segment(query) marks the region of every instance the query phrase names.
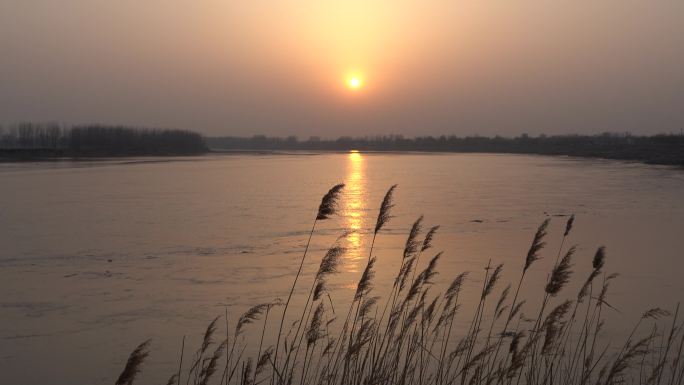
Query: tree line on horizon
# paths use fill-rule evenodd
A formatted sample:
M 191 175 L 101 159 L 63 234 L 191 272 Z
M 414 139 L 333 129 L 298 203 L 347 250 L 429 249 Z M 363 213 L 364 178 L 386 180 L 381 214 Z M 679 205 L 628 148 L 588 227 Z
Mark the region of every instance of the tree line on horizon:
M 31 154 L 93 156 L 148 155 L 172 155 L 195 154 L 207 152 L 207 147 L 201 135 L 197 133 L 185 130 L 167 129 L 150 129 L 121 126 L 93 125 L 85 125 L 66 127 L 51 123 L 44 124 L 28 123 L 20 123 L 7 128 L 0 127 L 0 149 L 11 152 Z
M 221 137 L 204 137 L 200 134 L 188 130 L 168 129 L 151 129 L 111 125 L 82 125 L 67 127 L 54 123 L 20 123 L 6 127 L 0 126 L 0 155 L 28 157 L 91 156 L 180 155 L 204 154 L 210 150 L 281 151 L 393 151 L 487 153 L 558 155 L 642 161 L 648 163 L 684 166 L 684 135 L 664 134 L 648 136 L 608 133 L 593 135 L 546 135 L 532 136 L 525 134 L 515 137 L 456 136 L 452 135 L 408 137 L 393 135 L 357 137 L 343 136 L 336 139 L 325 139 L 315 136 L 302 141 L 295 136 L 281 137 L 270 137 L 263 135 L 248 137 L 225 136 Z
M 330 151 L 408 151 L 431 152 L 502 153 L 579 156 L 642 161 L 657 164 L 684 165 L 684 135 L 664 134 L 648 136 L 639 136 L 624 134 L 603 133 L 598 135 L 546 135 L 532 136 L 525 134 L 516 137 L 454 136 L 423 136 L 408 138 L 401 135 L 354 137 L 343 136 L 336 139 L 322 139 L 315 136 L 303 141 L 293 136 L 284 138 L 259 135 L 248 137 L 205 137 L 206 144 L 213 150 L 243 150 L 266 151 L 289 150 Z

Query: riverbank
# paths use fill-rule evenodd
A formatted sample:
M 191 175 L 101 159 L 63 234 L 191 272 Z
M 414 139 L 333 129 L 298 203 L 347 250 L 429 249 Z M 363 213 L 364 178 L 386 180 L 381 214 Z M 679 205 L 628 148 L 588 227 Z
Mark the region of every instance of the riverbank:
M 544 136 L 532 137 L 525 135 L 513 138 L 493 137 L 460 137 L 450 136 L 405 138 L 401 136 L 388 136 L 364 138 L 355 138 L 343 137 L 336 139 L 324 140 L 317 138 L 301 141 L 293 137 L 283 138 L 256 136 L 250 138 L 228 137 L 205 137 L 205 143 L 214 151 L 325 151 L 342 152 L 356 150 L 364 152 L 385 152 L 398 153 L 405 152 L 482 153 L 553 155 L 633 161 L 637 161 L 649 164 L 684 166 L 684 136 L 676 135 L 632 136 L 628 135 L 603 134 L 590 136 Z
M 188 156 L 212 153 L 299 153 L 346 152 L 352 151 L 392 153 L 475 153 L 520 154 L 579 157 L 618 160 L 684 167 L 684 135 L 665 135 L 639 136 L 608 134 L 585 136 L 576 135 L 531 137 L 526 135 L 512 138 L 494 137 L 462 137 L 450 136 L 405 138 L 401 136 L 384 136 L 357 138 L 345 137 L 334 139 L 322 139 L 314 137 L 307 140 L 299 140 L 295 137 L 282 138 L 261 136 L 244 137 L 203 137 L 199 134 L 188 131 L 174 130 L 150 130 L 120 127 L 97 126 L 77 127 L 66 130 L 50 130 L 56 127 L 33 125 L 19 126 L 11 135 L 5 135 L 0 142 L 0 161 L 48 161 L 68 159 L 86 159 L 120 157 L 159 156 Z
M 185 130 L 165 129 L 152 129 L 118 126 L 92 125 L 67 127 L 51 124 L 24 123 L 11 127 L 7 133 L 0 132 L 0 161 L 38 161 L 66 159 L 153 156 L 182 156 L 203 154 L 209 151 L 200 134 Z
M 148 157 L 197 156 L 208 154 L 210 150 L 200 151 L 163 151 L 141 152 L 124 152 L 74 151 L 63 149 L 0 149 L 0 162 L 36 162 L 49 161 L 72 160 L 92 160 L 102 158 Z

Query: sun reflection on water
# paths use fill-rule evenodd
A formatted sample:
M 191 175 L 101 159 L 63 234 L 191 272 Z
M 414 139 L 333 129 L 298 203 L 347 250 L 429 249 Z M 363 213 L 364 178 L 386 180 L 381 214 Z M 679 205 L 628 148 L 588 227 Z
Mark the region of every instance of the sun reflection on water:
M 348 272 L 356 272 L 360 271 L 359 262 L 363 258 L 362 253 L 362 249 L 365 226 L 365 211 L 364 200 L 366 192 L 365 163 L 362 154 L 353 149 L 348 155 L 346 183 L 346 196 L 344 200 L 344 215 L 347 229 L 351 231 L 350 235 L 347 237 L 348 247 L 345 266 Z

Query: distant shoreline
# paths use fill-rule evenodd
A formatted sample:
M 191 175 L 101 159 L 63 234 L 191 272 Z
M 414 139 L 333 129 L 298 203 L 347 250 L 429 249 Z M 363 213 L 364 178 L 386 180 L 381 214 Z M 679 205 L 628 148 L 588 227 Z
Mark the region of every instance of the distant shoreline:
M 199 156 L 211 153 L 209 150 L 200 152 L 177 152 L 125 153 L 88 152 L 76 153 L 68 150 L 42 149 L 0 149 L 0 163 L 5 162 L 40 162 L 63 161 L 90 161 L 102 159 L 122 158 L 143 157 L 168 157 L 191 156 Z
M 407 153 L 460 153 L 519 154 L 574 157 L 631 161 L 652 164 L 684 167 L 684 135 L 668 135 L 636 136 L 625 134 L 537 136 L 522 135 L 517 137 L 483 137 L 431 136 L 408 138 L 398 135 L 352 138 L 322 139 L 317 137 L 301 140 L 293 136 L 283 138 L 258 135 L 250 137 L 205 137 L 192 131 L 149 129 L 97 125 L 63 128 L 58 126 L 26 123 L 12 128 L 0 137 L 0 162 L 25 162 L 68 160 L 93 160 L 109 158 L 196 156 L 210 154 L 262 153 L 267 154 L 295 153 L 300 155 L 310 153 L 341 153 L 353 151 L 402 154 Z
M 0 161 L 50 161 L 60 159 L 88 159 L 141 156 L 180 156 L 205 154 L 209 151 L 201 135 L 187 130 L 149 129 L 120 126 L 92 125 L 65 127 L 54 124 L 22 123 L 11 127 L 5 132 L 0 129 Z
M 571 135 L 565 136 L 544 136 L 532 137 L 525 135 L 513 138 L 463 137 L 450 136 L 405 138 L 401 136 L 390 136 L 363 138 L 342 137 L 334 140 L 322 140 L 316 137 L 302 142 L 293 137 L 283 138 L 256 136 L 250 138 L 230 137 L 214 137 L 204 138 L 206 144 L 214 153 L 227 152 L 281 152 L 285 151 L 346 152 L 356 150 L 364 152 L 405 153 L 410 152 L 433 153 L 468 153 L 519 154 L 578 157 L 642 162 L 648 164 L 667 165 L 684 167 L 684 135 L 667 135 L 639 136 L 607 134 L 588 136 Z

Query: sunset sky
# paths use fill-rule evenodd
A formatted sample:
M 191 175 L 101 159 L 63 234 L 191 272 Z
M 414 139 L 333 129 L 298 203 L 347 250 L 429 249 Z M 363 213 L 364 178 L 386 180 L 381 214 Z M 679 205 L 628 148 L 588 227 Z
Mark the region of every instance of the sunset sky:
M 0 0 L 0 123 L 53 121 L 69 124 L 98 122 L 152 127 L 189 128 L 210 135 L 286 135 L 334 137 L 342 135 L 400 134 L 409 135 L 497 135 L 620 132 L 644 133 L 679 132 L 684 125 L 684 0 L 657 0 L 547 1 L 535 0 L 311 1 L 145 0 Z

